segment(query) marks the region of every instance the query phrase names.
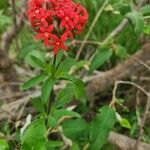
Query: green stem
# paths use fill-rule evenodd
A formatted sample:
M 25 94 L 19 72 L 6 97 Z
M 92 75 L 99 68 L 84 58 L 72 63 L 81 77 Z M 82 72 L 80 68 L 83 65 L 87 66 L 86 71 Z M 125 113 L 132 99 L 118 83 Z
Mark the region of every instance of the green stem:
M 48 117 L 50 113 L 52 105 L 55 99 L 55 97 L 54 86 L 50 94 L 48 103 L 47 108 L 47 117 L 45 123 L 47 126 L 48 122 Z M 54 68 L 56 64 L 56 59 L 57 55 L 54 55 L 53 64 Z M 54 73 L 51 75 L 54 76 Z

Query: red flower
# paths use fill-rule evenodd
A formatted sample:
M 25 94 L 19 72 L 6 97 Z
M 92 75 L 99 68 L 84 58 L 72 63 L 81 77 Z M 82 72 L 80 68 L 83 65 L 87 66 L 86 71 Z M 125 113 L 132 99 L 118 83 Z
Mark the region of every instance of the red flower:
M 64 45 L 65 39 L 66 41 L 66 36 L 63 36 L 60 38 L 56 36 L 53 38 L 53 42 L 49 43 L 52 47 L 53 45 L 53 50 L 54 54 L 58 54 L 57 53 L 59 49 L 67 50 L 68 48 Z
M 40 9 L 36 9 L 30 12 L 28 16 L 31 21 L 31 22 L 33 25 L 34 26 L 38 26 L 43 25 L 44 27 L 48 27 L 49 23 L 48 25 L 48 17 L 52 15 L 52 12 L 51 11 L 47 11 L 41 8 Z M 32 22 L 33 20 L 33 24 Z M 50 22 L 50 19 L 49 20 Z
M 44 26 L 40 27 L 40 29 L 41 33 L 37 34 L 35 38 L 36 39 L 42 39 L 43 40 L 45 45 L 48 46 L 49 44 L 49 39 L 53 38 L 56 36 L 50 32 L 52 32 L 54 27 L 52 26 L 54 25 L 51 25 L 47 28 L 42 27 Z
M 28 7 L 28 17 L 33 27 L 38 34 L 36 35 L 36 39 L 42 39 L 42 40 L 46 46 L 53 46 L 53 50 L 55 54 L 57 53 L 59 49 L 62 49 L 67 50 L 67 46 L 66 48 L 65 43 L 68 39 L 73 39 L 73 35 L 79 34 L 82 30 L 83 30 L 88 18 L 88 15 L 86 9 L 84 8 L 79 4 L 74 3 L 72 0 L 29 0 Z

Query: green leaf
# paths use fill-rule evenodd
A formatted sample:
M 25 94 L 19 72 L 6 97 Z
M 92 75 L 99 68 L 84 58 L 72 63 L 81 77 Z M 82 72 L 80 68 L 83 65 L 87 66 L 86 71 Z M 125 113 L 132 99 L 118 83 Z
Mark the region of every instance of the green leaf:
M 56 126 L 59 120 L 63 117 L 79 118 L 81 118 L 80 114 L 79 114 L 76 112 L 65 109 L 60 109 L 58 110 L 54 109 L 51 113 L 48 119 L 49 126 L 53 128 L 54 127 Z
M 126 16 L 134 28 L 135 35 L 136 33 L 138 35 L 139 34 L 143 31 L 144 25 L 144 19 L 142 15 L 140 14 L 142 13 L 134 12 L 129 12 L 131 13 L 127 13 Z
M 58 148 L 58 149 L 64 145 L 65 144 L 61 141 L 54 141 L 50 140 L 46 142 L 46 149 L 49 150 L 53 149 L 54 148 Z
M 99 48 L 98 54 L 97 52 L 91 62 L 90 66 L 90 70 L 91 72 L 100 67 L 107 61 L 108 61 L 113 53 L 112 49 L 104 48 L 100 49 Z
M 50 77 L 43 83 L 42 88 L 41 95 L 41 99 L 43 103 L 47 102 L 48 99 L 52 90 L 55 83 L 55 82 L 54 78 Z
M 61 90 L 57 96 L 56 100 L 57 99 L 56 103 L 55 101 L 55 105 L 58 109 L 58 107 L 63 107 L 63 106 L 71 101 L 74 93 L 73 90 L 72 86 L 69 84 L 65 87 L 65 88 Z
M 145 25 L 144 27 L 144 31 L 143 31 L 145 34 L 150 36 L 150 25 Z
M 41 51 L 37 50 L 31 50 L 33 51 L 29 52 L 25 58 L 26 63 L 32 67 L 35 68 L 42 68 L 43 70 L 45 58 L 45 53 Z
M 30 56 L 32 60 L 38 67 L 39 68 L 43 70 L 44 69 L 46 65 L 45 62 L 44 62 L 40 59 L 39 58 L 32 55 L 30 55 Z
M 39 119 L 34 121 L 26 128 L 26 129 L 22 135 L 21 139 L 22 143 L 22 145 L 21 150 L 30 150 L 28 149 L 37 150 L 46 150 L 45 146 L 46 140 L 46 129 L 44 121 L 44 119 Z
M 39 97 L 35 98 L 31 98 L 31 102 L 34 107 L 35 107 L 38 112 L 44 112 L 45 110 L 43 103 L 41 102 L 41 98 Z
M 38 67 L 39 68 L 43 70 L 43 71 L 49 75 L 51 75 L 55 70 L 54 66 L 50 64 L 46 64 L 45 62 L 38 58 L 32 55 L 30 56 L 32 60 Z
M 80 61 L 75 64 L 72 68 L 72 69 L 74 72 L 83 67 L 87 68 L 88 64 L 89 66 L 89 61 L 85 60 L 81 61 Z
M 66 120 L 62 125 L 64 133 L 67 137 L 72 139 L 75 140 L 75 139 L 78 140 L 81 138 L 83 139 L 83 138 L 88 136 L 88 128 L 89 130 L 88 126 L 89 127 L 87 123 L 86 123 L 84 119 L 80 118 L 76 119 L 70 120 Z
M 72 150 L 81 150 L 79 146 L 79 144 L 74 142 L 71 148 L 69 149 Z
M 55 110 L 52 114 L 55 119 L 58 120 L 62 117 L 66 116 L 73 117 L 81 118 L 80 114 L 79 114 L 76 112 L 65 109 L 58 109 L 60 110 Z
M 36 76 L 29 80 L 25 83 L 22 85 L 21 86 L 21 90 L 24 90 L 28 89 L 37 85 L 41 82 L 46 78 L 46 75 L 42 74 L 40 74 Z
M 150 4 L 146 4 L 146 5 L 141 8 L 140 8 L 139 12 L 143 14 L 144 15 L 149 15 L 150 13 Z
M 125 128 L 130 129 L 131 129 L 131 126 L 129 122 L 126 118 L 121 118 L 121 120 L 119 120 L 120 125 Z
M 57 123 L 58 119 L 57 121 L 51 114 L 48 119 L 48 126 L 52 128 L 56 127 Z
M 0 150 L 9 150 L 9 146 L 6 140 L 2 139 L 0 139 Z
M 120 46 L 122 45 L 117 45 L 117 49 L 115 50 L 115 54 L 120 58 L 126 58 L 127 54 L 127 52 L 125 48 L 126 47 Z
M 86 97 L 85 90 L 85 85 L 83 81 L 78 79 L 74 79 L 72 86 L 73 85 L 74 92 L 77 99 L 84 99 Z
M 126 13 L 131 11 L 131 7 L 127 4 L 123 3 L 116 3 L 113 5 L 114 9 L 118 10 L 122 15 L 125 15 Z
M 97 114 L 96 118 L 95 118 L 91 124 L 90 133 L 90 140 L 91 146 L 90 144 L 90 149 L 95 150 L 99 150 L 107 141 L 107 139 L 111 130 L 113 127 L 116 121 L 116 116 L 114 110 L 108 106 L 105 106 L 100 109 L 100 114 Z
M 63 71 L 60 75 L 59 73 L 59 76 L 57 76 L 59 80 L 66 80 L 72 82 L 73 82 L 74 78 L 74 77 L 65 72 L 63 74 Z
M 65 73 L 68 73 L 72 66 L 76 64 L 76 63 L 75 59 L 71 58 L 68 58 L 63 61 L 61 63 L 58 68 L 57 72 L 56 73 L 57 78 L 58 77 Z

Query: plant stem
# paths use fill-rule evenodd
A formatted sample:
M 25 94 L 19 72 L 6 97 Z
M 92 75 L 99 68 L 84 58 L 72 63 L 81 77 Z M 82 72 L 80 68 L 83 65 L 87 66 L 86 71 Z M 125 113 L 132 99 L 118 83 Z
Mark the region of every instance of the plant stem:
M 47 117 L 45 122 L 46 126 L 48 122 L 48 117 L 50 113 L 52 105 L 55 99 L 55 97 L 54 86 L 50 94 L 48 103 L 47 108 Z M 57 55 L 55 53 L 53 61 L 53 65 L 55 68 L 56 63 L 56 59 Z M 54 73 L 52 75 L 54 78 Z

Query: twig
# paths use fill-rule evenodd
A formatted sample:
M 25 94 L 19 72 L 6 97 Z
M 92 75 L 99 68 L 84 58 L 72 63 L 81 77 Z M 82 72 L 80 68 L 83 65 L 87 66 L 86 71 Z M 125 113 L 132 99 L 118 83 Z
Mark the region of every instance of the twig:
M 8 51 L 9 47 L 13 40 L 21 30 L 23 26 L 24 20 L 26 14 L 26 10 L 27 6 L 26 7 L 27 1 L 28 0 L 23 0 L 23 4 L 20 14 L 18 18 L 15 22 L 16 22 L 16 25 L 15 24 L 2 35 L 0 44 L 1 48 L 1 51 Z M 16 26 L 17 24 L 17 29 L 16 31 Z
M 85 36 L 84 40 L 79 49 L 77 53 L 76 58 L 78 60 L 80 56 L 80 54 L 81 54 L 86 42 L 88 38 L 96 23 L 102 12 L 106 6 L 108 4 L 109 0 L 105 0 L 103 4 L 99 9 L 91 25 L 90 26 L 88 31 L 86 35 Z
M 135 57 L 133 57 L 129 56 L 134 60 L 135 60 L 145 67 L 147 69 L 149 70 L 147 71 L 150 71 L 150 67 L 145 63 L 141 60 Z
M 149 95 L 147 91 L 143 88 L 137 84 L 133 82 L 127 81 L 116 81 L 115 84 L 113 91 L 112 102 L 111 100 L 110 106 L 114 106 L 114 105 L 116 102 L 116 92 L 119 84 L 128 84 L 133 86 L 137 88 L 143 92 L 148 98 L 149 96 Z
M 145 108 L 145 109 L 143 116 L 143 120 L 142 118 L 139 131 L 139 135 L 137 141 L 135 145 L 135 149 L 140 150 L 139 148 L 140 142 L 141 139 L 143 134 L 143 130 L 146 120 L 150 107 L 150 92 L 148 92 L 143 88 L 137 84 L 129 81 L 116 81 L 115 84 L 113 91 L 113 95 L 112 100 L 110 104 L 110 106 L 114 107 L 115 101 L 116 103 L 116 92 L 119 84 L 128 84 L 133 86 L 137 88 L 143 92 L 147 97 L 147 102 Z
M 73 143 L 71 140 L 72 139 L 67 138 L 64 134 L 63 132 L 63 128 L 60 126 L 59 125 L 58 129 L 62 139 L 63 140 L 65 145 L 60 149 L 63 150 L 67 149 L 71 147 Z
M 138 138 L 136 143 L 135 147 L 137 150 L 141 150 L 139 148 L 141 137 L 142 139 L 144 124 L 145 126 L 146 119 L 149 112 L 150 106 L 150 92 L 146 94 L 149 94 L 147 95 L 148 99 L 147 97 L 147 102 L 145 108 L 144 114 L 143 115 L 143 119 L 141 121 L 141 125 L 140 126 Z
M 17 19 L 16 17 L 17 13 L 16 12 L 16 5 L 15 0 L 11 0 L 12 4 L 13 15 L 14 29 L 16 33 L 15 41 L 17 52 L 21 51 L 20 50 L 19 44 L 18 33 Z

